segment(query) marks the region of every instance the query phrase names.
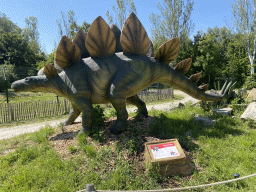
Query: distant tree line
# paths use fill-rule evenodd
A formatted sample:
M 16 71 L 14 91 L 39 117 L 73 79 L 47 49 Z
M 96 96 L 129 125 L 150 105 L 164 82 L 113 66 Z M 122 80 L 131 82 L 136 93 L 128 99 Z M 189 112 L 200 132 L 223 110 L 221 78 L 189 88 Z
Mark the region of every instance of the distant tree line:
M 256 19 L 256 12 L 253 10 L 256 5 L 256 1 L 250 2 L 250 0 L 238 0 L 232 5 L 234 26 L 235 30 L 230 30 L 228 26 L 220 28 L 208 28 L 207 32 L 198 31 L 193 37 L 193 39 L 189 39 L 194 28 L 194 24 L 191 20 L 191 14 L 193 10 L 193 0 L 162 0 L 157 7 L 161 13 L 160 15 L 152 13 L 149 18 L 152 25 L 151 32 L 151 39 L 153 43 L 155 52 L 161 44 L 174 37 L 179 37 L 181 41 L 179 54 L 177 59 L 172 63 L 173 67 L 180 61 L 190 57 L 193 59 L 192 66 L 187 76 L 198 72 L 202 72 L 202 77 L 198 84 L 203 83 L 210 83 L 210 88 L 214 88 L 216 81 L 223 83 L 226 79 L 237 81 L 237 87 L 245 87 L 249 89 L 256 86 L 256 78 L 254 73 L 256 49 Z M 31 16 L 25 19 L 26 27 L 22 29 L 12 22 L 4 13 L 0 13 L 0 91 L 3 91 L 3 81 L 2 66 L 6 67 L 7 77 L 10 82 L 19 78 L 23 78 L 29 75 L 35 75 L 37 71 L 47 63 L 54 64 L 54 58 L 57 46 L 55 41 L 55 49 L 48 55 L 43 51 L 39 41 L 39 33 L 37 29 L 37 18 Z M 70 10 L 67 14 L 63 12 L 60 13 L 60 18 L 56 22 L 59 29 L 57 43 L 60 39 L 64 34 L 73 40 L 77 31 L 80 30 L 87 32 L 91 25 L 85 21 L 78 26 L 74 11 Z M 116 5 L 112 5 L 112 9 L 106 12 L 109 24 L 115 24 L 121 29 L 126 19 L 131 11 L 137 12 L 133 0 L 116 0 Z

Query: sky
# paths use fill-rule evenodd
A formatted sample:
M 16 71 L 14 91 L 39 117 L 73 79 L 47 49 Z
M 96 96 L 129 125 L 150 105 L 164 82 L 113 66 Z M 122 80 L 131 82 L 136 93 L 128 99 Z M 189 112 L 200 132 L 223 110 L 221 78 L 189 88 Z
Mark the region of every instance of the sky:
M 78 25 L 82 25 L 83 21 L 91 24 L 96 17 L 101 16 L 108 23 L 106 12 L 108 9 L 112 14 L 111 9 L 112 5 L 116 5 L 116 0 L 0 0 L 0 13 L 4 13 L 9 19 L 21 28 L 26 27 L 25 18 L 32 16 L 36 17 L 38 21 L 38 29 L 40 38 L 39 40 L 44 52 L 50 54 L 54 48 L 54 42 L 58 43 L 59 39 L 58 34 L 58 27 L 56 21 L 61 18 L 61 11 L 67 14 L 70 9 L 74 11 L 76 20 Z M 206 32 L 208 27 L 213 28 L 216 26 L 220 28 L 226 25 L 226 21 L 230 22 L 232 14 L 232 9 L 231 5 L 234 4 L 235 0 L 194 0 L 193 10 L 191 14 L 191 21 L 194 23 L 195 27 L 190 37 L 192 40 L 194 35 L 199 31 Z M 159 2 L 163 2 L 163 0 L 133 0 L 137 11 L 137 16 L 146 30 L 151 39 L 150 29 L 153 27 L 149 19 L 150 13 L 161 14 L 156 4 Z

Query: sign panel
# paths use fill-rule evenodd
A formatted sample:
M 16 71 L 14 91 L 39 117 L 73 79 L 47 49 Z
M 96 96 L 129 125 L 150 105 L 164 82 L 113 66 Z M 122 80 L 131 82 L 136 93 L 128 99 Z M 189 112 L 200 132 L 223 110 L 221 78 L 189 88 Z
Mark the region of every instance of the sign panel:
M 174 143 L 163 143 L 165 144 L 151 145 L 150 146 L 150 147 L 152 151 L 153 155 L 155 159 L 168 158 L 177 156 L 181 156 L 180 155 Z

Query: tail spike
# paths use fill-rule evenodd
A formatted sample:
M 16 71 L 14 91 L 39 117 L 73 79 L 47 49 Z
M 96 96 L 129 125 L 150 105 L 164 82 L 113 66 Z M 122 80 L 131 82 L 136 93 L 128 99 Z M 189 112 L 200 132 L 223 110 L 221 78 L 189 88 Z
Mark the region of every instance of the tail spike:
M 229 94 L 228 92 L 229 96 L 233 90 L 235 85 L 237 82 L 237 81 L 231 85 L 229 90 Z
M 197 83 L 201 77 L 202 73 L 200 73 L 202 72 L 191 75 L 189 79 L 190 79 L 191 82 Z
M 221 94 L 223 94 L 226 86 L 227 84 L 227 80 L 226 80 L 221 90 Z
M 226 95 L 228 92 L 231 86 L 232 82 L 231 80 L 228 85 L 227 85 L 223 94 L 224 95 Z
M 191 66 L 192 62 L 192 58 L 189 58 L 184 60 L 180 62 L 179 62 L 175 68 L 175 70 L 180 72 L 180 73 L 184 74 L 188 72 Z
M 209 84 L 202 84 L 204 85 L 200 85 L 199 88 L 200 89 L 204 91 L 204 92 L 208 90 Z

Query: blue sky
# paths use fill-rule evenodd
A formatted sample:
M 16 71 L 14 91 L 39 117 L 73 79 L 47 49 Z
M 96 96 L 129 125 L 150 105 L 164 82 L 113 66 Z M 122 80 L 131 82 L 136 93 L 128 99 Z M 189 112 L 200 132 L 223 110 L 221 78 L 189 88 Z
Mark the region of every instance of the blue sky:
M 96 17 L 101 16 L 107 21 L 106 11 L 111 9 L 112 5 L 116 5 L 115 0 L 42 0 L 0 0 L 0 12 L 6 14 L 8 18 L 21 28 L 25 28 L 25 18 L 32 16 L 37 17 L 38 21 L 38 29 L 40 36 L 40 42 L 43 48 L 48 54 L 51 53 L 54 48 L 54 40 L 58 45 L 58 30 L 56 20 L 61 18 L 60 11 L 66 13 L 70 10 L 74 10 L 77 21 L 77 25 L 81 25 L 85 21 L 91 24 Z M 195 23 L 195 28 L 191 36 L 191 38 L 200 30 L 206 32 L 208 27 L 212 28 L 216 26 L 220 28 L 226 25 L 225 21 L 230 22 L 232 11 L 231 5 L 234 4 L 235 0 L 194 0 L 193 10 L 191 16 L 191 20 Z M 157 2 L 161 2 L 164 0 L 133 0 L 137 10 L 137 16 L 145 28 L 150 38 L 151 36 L 150 30 L 152 26 L 149 20 L 149 16 L 152 12 L 158 14 L 160 13 L 157 7 Z

